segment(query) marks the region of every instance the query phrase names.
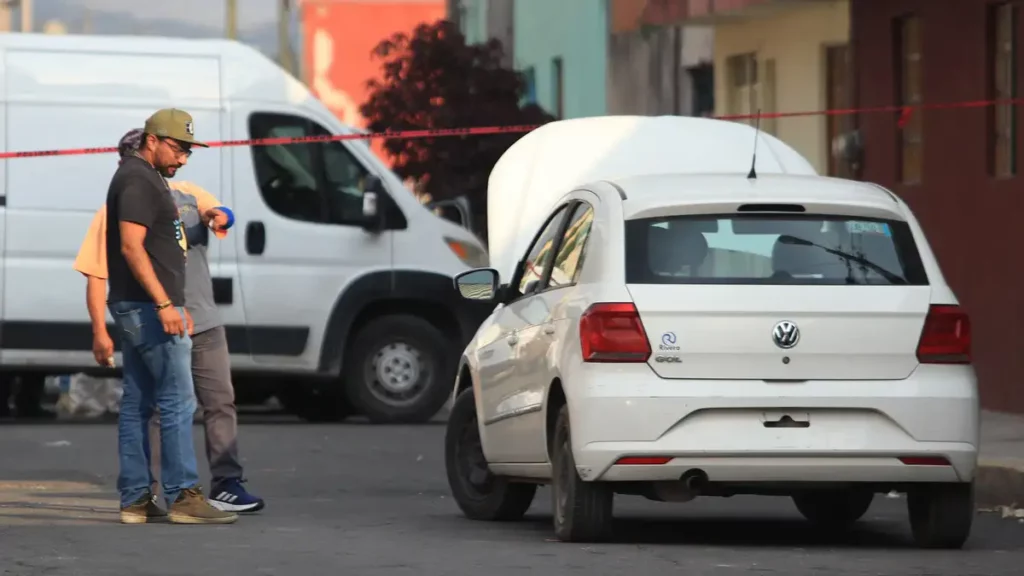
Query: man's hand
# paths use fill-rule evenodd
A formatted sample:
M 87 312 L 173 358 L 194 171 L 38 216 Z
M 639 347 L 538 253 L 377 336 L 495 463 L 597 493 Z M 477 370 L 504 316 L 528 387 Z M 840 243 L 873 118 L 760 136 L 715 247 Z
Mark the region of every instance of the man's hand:
M 226 213 L 218 209 L 214 208 L 207 211 L 204 215 L 204 223 L 215 230 L 221 230 L 226 228 L 228 224 L 228 217 Z
M 192 336 L 194 332 L 194 324 L 193 319 L 187 309 L 185 307 L 184 311 L 186 323 L 186 328 L 189 335 Z
M 158 315 L 162 325 L 166 333 L 183 337 L 186 333 L 185 326 L 181 313 L 173 305 L 158 311 Z
M 106 367 L 113 367 L 114 344 L 108 332 L 104 329 L 95 333 L 92 348 L 95 359 L 99 365 Z

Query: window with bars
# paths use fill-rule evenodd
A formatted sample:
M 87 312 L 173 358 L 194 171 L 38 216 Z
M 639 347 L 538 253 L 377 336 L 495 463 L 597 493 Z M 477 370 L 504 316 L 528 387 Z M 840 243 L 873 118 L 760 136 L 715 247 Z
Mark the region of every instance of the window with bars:
M 990 109 L 990 128 L 991 172 L 993 176 L 1001 178 L 1013 177 L 1016 173 L 1016 105 L 1008 101 L 1017 98 L 1016 57 L 1016 35 L 1017 7 L 1015 3 L 1006 2 L 992 6 L 990 14 L 990 98 L 998 102 L 1007 101 L 1006 103 L 998 103 Z
M 899 76 L 897 101 L 903 106 L 919 107 L 923 102 L 922 85 L 922 32 L 921 19 L 916 16 L 906 16 L 896 21 L 897 68 Z M 900 160 L 899 167 L 900 181 L 905 184 L 918 184 L 922 181 L 923 155 L 923 111 L 919 108 L 914 108 L 906 123 L 898 132 Z

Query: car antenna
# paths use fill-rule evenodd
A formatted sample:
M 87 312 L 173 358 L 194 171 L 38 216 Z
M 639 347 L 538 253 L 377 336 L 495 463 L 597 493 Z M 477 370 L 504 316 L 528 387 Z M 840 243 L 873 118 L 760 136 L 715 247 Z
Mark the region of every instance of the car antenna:
M 755 138 L 753 154 L 751 167 L 747 177 L 749 179 L 757 179 L 756 166 L 756 161 L 757 147 L 759 138 L 760 130 L 761 110 L 758 108 L 755 123 Z

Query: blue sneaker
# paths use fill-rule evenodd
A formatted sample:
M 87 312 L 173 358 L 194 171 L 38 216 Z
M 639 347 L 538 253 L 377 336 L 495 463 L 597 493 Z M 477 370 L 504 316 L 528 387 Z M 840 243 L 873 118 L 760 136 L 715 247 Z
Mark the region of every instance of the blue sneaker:
M 263 500 L 247 492 L 243 485 L 244 480 L 234 479 L 224 480 L 213 488 L 210 493 L 209 501 L 211 505 L 221 511 L 241 513 L 252 513 L 263 509 L 265 505 Z

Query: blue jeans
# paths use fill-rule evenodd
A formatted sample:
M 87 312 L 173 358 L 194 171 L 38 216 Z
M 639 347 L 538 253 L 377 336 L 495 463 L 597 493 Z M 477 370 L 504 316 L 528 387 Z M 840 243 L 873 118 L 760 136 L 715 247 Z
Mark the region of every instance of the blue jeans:
M 154 479 L 151 473 L 148 425 L 155 404 L 160 416 L 160 448 L 162 490 L 169 506 L 181 490 L 197 486 L 199 482 L 192 432 L 196 401 L 191 370 L 191 339 L 187 336 L 170 335 L 165 332 L 152 302 L 112 302 L 109 308 L 120 332 L 123 363 L 123 390 L 118 427 L 119 471 L 118 486 L 122 507 L 130 505 L 149 493 Z M 179 307 L 178 312 L 184 317 L 184 311 Z

